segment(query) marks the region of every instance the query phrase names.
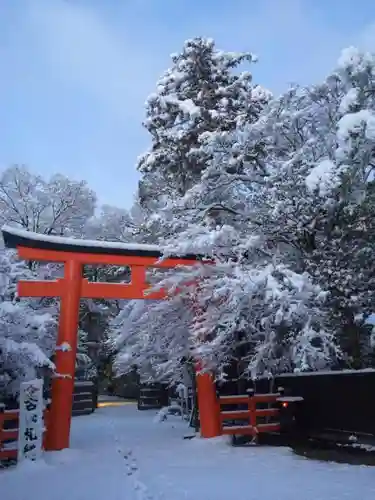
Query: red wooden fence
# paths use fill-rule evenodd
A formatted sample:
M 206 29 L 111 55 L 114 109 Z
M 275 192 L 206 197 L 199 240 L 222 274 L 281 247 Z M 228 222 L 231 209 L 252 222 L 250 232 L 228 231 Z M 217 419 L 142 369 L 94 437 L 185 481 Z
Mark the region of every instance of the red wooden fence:
M 282 394 L 274 393 L 272 394 L 263 394 L 243 395 L 223 396 L 219 397 L 220 418 L 222 429 L 222 434 L 227 435 L 248 435 L 255 436 L 260 433 L 278 432 L 280 429 L 280 422 L 263 422 L 261 423 L 257 420 L 262 417 L 279 417 L 279 408 L 272 407 L 264 408 L 257 408 L 257 405 L 261 403 L 275 404 Z M 232 405 L 241 405 L 247 405 L 247 409 L 223 410 L 221 406 Z M 223 423 L 229 420 L 245 420 L 244 425 L 228 425 Z
M 0 461 L 2 460 L 17 459 L 18 451 L 18 438 L 19 430 L 18 426 L 19 418 L 19 409 L 6 410 L 4 406 L 0 405 Z M 46 428 L 48 416 L 48 410 L 44 410 L 44 424 Z M 15 425 L 10 428 L 5 429 L 5 422 L 14 422 Z

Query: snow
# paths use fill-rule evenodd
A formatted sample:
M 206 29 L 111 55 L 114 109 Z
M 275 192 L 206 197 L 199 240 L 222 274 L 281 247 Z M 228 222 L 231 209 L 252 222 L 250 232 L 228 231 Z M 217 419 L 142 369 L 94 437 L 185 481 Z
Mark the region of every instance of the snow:
M 80 246 L 113 249 L 149 251 L 162 253 L 162 249 L 156 245 L 145 244 L 125 243 L 106 241 L 84 239 L 80 239 L 57 236 L 53 236 L 32 232 L 6 225 L 2 227 L 2 232 L 7 232 L 16 236 L 29 239 L 35 241 L 42 241 L 60 244 L 70 245 L 80 247 Z
M 358 89 L 354 88 L 351 88 L 346 94 L 341 101 L 339 108 L 340 112 L 343 113 L 348 113 L 352 107 L 358 103 Z
M 75 379 L 74 385 L 85 386 L 92 386 L 93 384 L 93 382 L 92 381 L 76 380 Z M 109 397 L 106 397 L 106 401 L 108 398 Z M 117 401 L 117 398 L 116 399 Z
M 325 159 L 313 168 L 307 176 L 305 180 L 306 186 L 311 191 L 315 191 L 317 188 L 320 195 L 324 196 L 329 193 L 330 189 L 335 185 L 334 179 L 334 175 L 336 167 L 332 161 Z
M 350 69 L 355 68 L 356 71 L 365 70 L 367 69 L 367 65 L 373 63 L 373 55 L 369 52 L 364 52 L 355 47 L 351 46 L 342 50 L 337 64 L 338 68 L 343 69 Z
M 375 349 L 375 331 L 373 327 L 370 338 L 370 347 L 373 349 Z
M 45 454 L 45 459 L 35 463 L 24 463 L 16 468 L 0 472 L 1 495 L 8 500 L 65 500 L 68 491 L 70 500 L 184 500 L 227 500 L 231 498 L 243 498 L 247 500 L 289 500 L 296 496 L 306 500 L 342 500 L 346 498 L 353 500 L 373 500 L 375 492 L 374 469 L 364 466 L 353 466 L 315 461 L 297 456 L 285 448 L 261 447 L 230 447 L 227 438 L 205 440 L 198 438 L 183 440 L 188 427 L 177 417 L 162 423 L 153 423 L 154 412 L 137 412 L 135 405 L 100 408 L 94 414 L 73 419 L 72 438 L 72 449 Z
M 364 125 L 366 127 L 365 134 L 366 138 L 370 140 L 375 140 L 375 115 L 371 110 L 367 109 L 363 109 L 359 111 L 352 113 L 348 113 L 342 117 L 338 123 L 338 128 L 337 135 L 340 141 L 344 141 L 348 139 L 352 133 L 359 132 Z
M 296 402 L 300 402 L 304 400 L 304 398 L 299 396 L 284 396 L 282 397 L 277 398 L 278 403 L 279 402 L 285 402 L 289 403 Z
M 71 346 L 68 342 L 64 342 L 60 345 L 57 345 L 56 347 L 56 351 L 58 351 L 67 352 L 72 350 Z
M 160 96 L 159 101 L 163 106 L 168 105 L 174 105 L 181 109 L 181 113 L 188 115 L 192 118 L 200 117 L 201 113 L 201 108 L 195 104 L 192 99 L 179 99 L 176 95 L 172 94 L 167 96 Z
M 336 371 L 330 370 L 309 371 L 303 372 L 303 371 L 288 373 L 282 373 L 277 375 L 277 377 L 288 377 L 295 376 L 293 377 L 312 376 L 335 375 L 352 374 L 371 373 L 375 372 L 375 368 L 366 368 L 362 369 L 354 370 L 355 369 L 339 370 Z
M 172 414 L 177 414 L 182 416 L 183 414 L 183 410 L 181 406 L 177 404 L 171 404 L 171 405 L 161 408 L 156 415 L 153 421 L 156 422 L 162 422 L 166 420 L 167 420 L 168 416 Z
M 7 355 L 15 354 L 19 355 L 22 354 L 27 356 L 32 359 L 36 366 L 46 366 L 53 370 L 55 369 L 55 365 L 50 361 L 39 347 L 34 343 L 26 342 L 24 341 L 20 342 L 16 342 L 10 338 L 6 338 L 2 337 L 0 345 L 1 345 L 2 354 Z

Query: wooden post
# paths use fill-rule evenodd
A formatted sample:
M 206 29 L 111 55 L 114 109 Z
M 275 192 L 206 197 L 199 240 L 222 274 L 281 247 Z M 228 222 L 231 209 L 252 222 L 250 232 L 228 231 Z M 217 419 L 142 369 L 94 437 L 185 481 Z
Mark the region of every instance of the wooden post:
M 73 398 L 75 368 L 77 347 L 77 337 L 81 291 L 82 273 L 82 264 L 72 258 L 65 263 L 64 278 L 61 282 L 63 289 L 61 293 L 60 316 L 58 336 L 55 360 L 56 370 L 56 375 L 52 383 L 52 399 L 49 417 L 49 425 L 47 430 L 46 449 L 51 450 L 61 450 L 65 448 L 69 448 L 71 419 Z
M 254 390 L 252 389 L 247 391 L 249 397 L 248 402 L 249 418 L 249 422 L 252 427 L 255 434 L 257 433 L 257 421 L 256 408 L 257 410 L 256 404 L 256 400 L 254 396 Z
M 196 368 L 197 375 L 196 376 L 197 394 L 201 437 L 206 438 L 213 438 L 221 435 L 220 414 L 219 405 L 216 394 L 216 389 L 212 374 L 208 373 L 199 373 L 201 369 L 201 363 L 197 361 Z

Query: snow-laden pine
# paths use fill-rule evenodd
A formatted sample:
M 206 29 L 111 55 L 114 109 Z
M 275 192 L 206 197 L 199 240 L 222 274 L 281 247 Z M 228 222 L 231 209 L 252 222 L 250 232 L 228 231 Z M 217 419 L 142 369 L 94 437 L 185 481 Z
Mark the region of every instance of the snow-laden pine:
M 140 157 L 137 167 L 143 175 L 140 185 L 140 196 L 145 206 L 154 206 L 155 202 L 176 197 L 184 194 L 197 183 L 210 162 L 211 154 L 200 146 L 205 133 L 232 130 L 239 124 L 256 119 L 263 105 L 269 98 L 269 93 L 252 84 L 252 76 L 248 71 L 234 72 L 240 65 L 257 60 L 251 53 L 237 53 L 218 50 L 212 39 L 196 38 L 186 41 L 180 53 L 172 54 L 172 67 L 166 71 L 157 83 L 156 91 L 147 99 L 145 127 L 152 137 L 152 144 L 150 150 Z

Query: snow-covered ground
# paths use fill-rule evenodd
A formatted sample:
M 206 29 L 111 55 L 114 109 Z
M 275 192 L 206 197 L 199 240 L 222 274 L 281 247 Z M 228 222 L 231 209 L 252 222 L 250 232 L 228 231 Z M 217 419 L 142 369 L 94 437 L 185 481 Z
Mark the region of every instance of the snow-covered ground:
M 9 500 L 215 500 L 241 499 L 246 500 L 290 500 L 295 497 L 304 500 L 373 500 L 375 496 L 375 467 L 353 466 L 313 461 L 296 456 L 286 449 L 265 447 L 243 448 L 230 447 L 226 439 L 204 440 L 200 439 L 182 440 L 188 429 L 178 417 L 169 417 L 165 423 L 154 422 L 155 412 L 137 412 L 135 405 L 128 404 L 123 406 L 99 408 L 93 415 L 73 418 L 72 449 L 46 454 L 42 462 L 20 465 L 16 468 L 0 472 L 0 497 Z

